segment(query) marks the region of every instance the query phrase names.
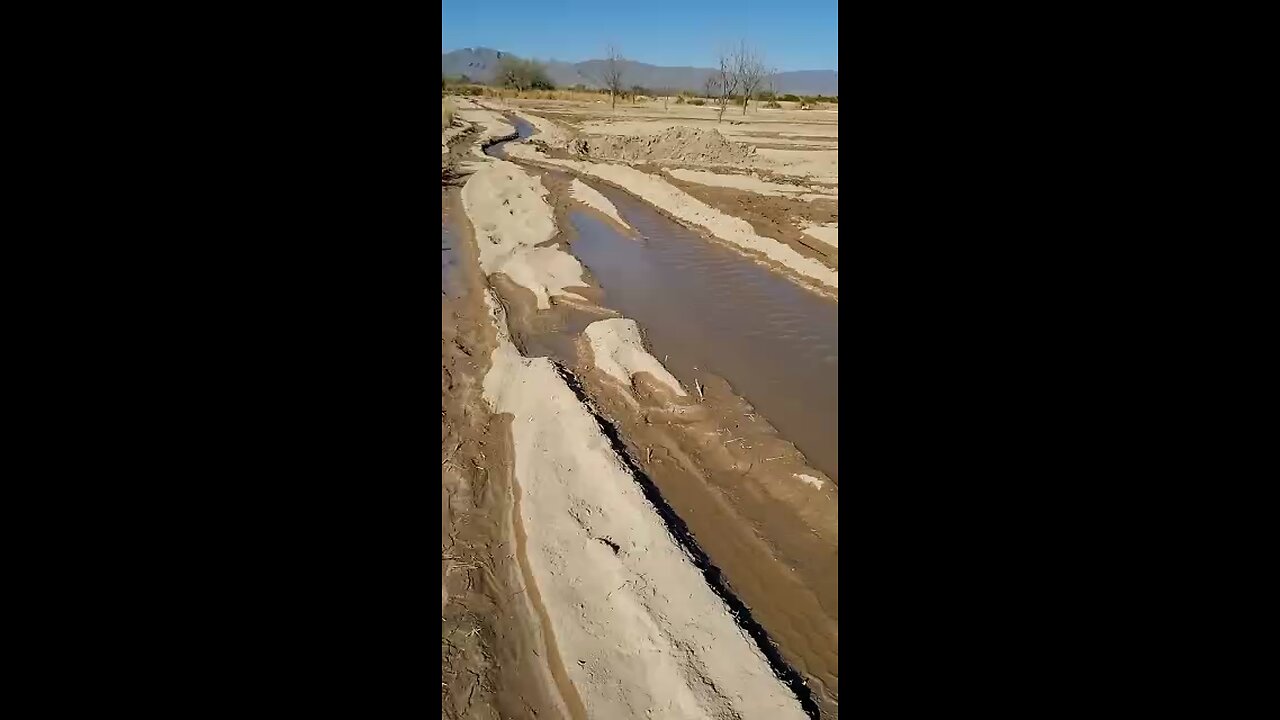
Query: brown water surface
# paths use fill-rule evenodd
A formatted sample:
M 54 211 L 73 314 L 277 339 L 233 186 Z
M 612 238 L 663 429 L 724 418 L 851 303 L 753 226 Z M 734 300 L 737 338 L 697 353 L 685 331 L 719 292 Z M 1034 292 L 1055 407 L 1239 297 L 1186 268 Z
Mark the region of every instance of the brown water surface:
M 575 211 L 570 217 L 578 234 L 571 249 L 604 289 L 606 305 L 637 321 L 644 330 L 656 356 L 689 388 L 704 370 L 723 377 L 767 418 L 783 437 L 795 444 L 814 466 L 838 481 L 838 304 L 806 289 L 735 251 L 706 240 L 624 192 L 602 184 L 594 183 L 642 237 L 629 239 L 588 213 Z
M 464 278 L 460 264 L 462 260 L 458 246 L 456 223 L 460 220 L 452 217 L 452 213 L 456 211 L 442 194 L 442 221 L 441 230 L 442 236 L 441 243 L 442 247 L 441 264 L 441 288 L 444 295 L 453 298 L 461 298 L 465 293 Z

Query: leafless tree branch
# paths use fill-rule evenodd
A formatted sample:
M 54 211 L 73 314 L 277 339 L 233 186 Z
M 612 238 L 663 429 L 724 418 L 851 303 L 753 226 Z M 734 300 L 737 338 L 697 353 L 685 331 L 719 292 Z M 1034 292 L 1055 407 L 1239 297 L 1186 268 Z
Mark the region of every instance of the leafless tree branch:
M 717 92 L 718 116 L 718 123 L 722 121 L 723 115 L 731 97 L 737 89 L 739 80 L 735 70 L 735 54 L 721 51 L 718 57 L 718 68 L 714 77 Z
M 608 48 L 605 62 L 603 82 L 610 92 L 611 100 L 611 110 L 616 110 L 616 98 L 623 90 L 624 59 L 618 49 L 611 44 Z
M 743 105 L 743 116 L 747 111 L 747 104 L 752 94 L 759 89 L 768 75 L 768 72 L 762 59 L 758 53 L 747 45 L 744 39 L 733 57 L 733 72 L 737 78 L 738 88 L 742 91 Z

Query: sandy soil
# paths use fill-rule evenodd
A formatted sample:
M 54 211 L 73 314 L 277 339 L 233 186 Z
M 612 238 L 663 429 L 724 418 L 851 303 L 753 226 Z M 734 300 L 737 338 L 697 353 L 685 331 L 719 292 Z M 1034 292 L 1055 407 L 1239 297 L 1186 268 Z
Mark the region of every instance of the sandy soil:
M 581 132 L 588 135 L 610 136 L 615 135 L 652 135 L 660 133 L 673 126 L 715 130 L 731 141 L 747 142 L 761 147 L 832 152 L 838 148 L 835 126 L 822 126 L 750 121 L 743 121 L 740 117 L 735 119 L 726 114 L 726 122 L 718 123 L 713 120 L 691 120 L 663 118 L 652 120 L 604 120 L 584 122 L 579 127 Z M 753 113 L 748 117 L 759 118 Z
M 489 160 L 483 153 L 483 147 L 497 140 L 513 137 L 517 134 L 515 128 L 507 122 L 504 116 L 497 112 L 484 108 L 473 100 L 466 98 L 456 98 L 455 103 L 458 108 L 456 117 L 479 128 L 479 134 L 471 150 L 472 154 L 484 161 Z
M 441 137 L 442 157 L 442 185 L 459 184 L 459 180 L 463 173 L 461 166 L 465 155 L 469 152 L 472 140 L 476 137 L 477 131 L 475 124 L 464 120 L 459 116 L 455 115 L 452 125 L 442 131 Z
M 557 147 L 562 146 L 579 134 L 575 131 L 566 126 L 535 114 L 527 113 L 520 113 L 520 117 L 531 123 L 535 128 L 537 133 L 541 139 Z
M 484 385 L 486 398 L 497 412 L 511 414 L 516 480 L 520 488 L 524 528 L 531 528 L 527 545 L 529 564 L 570 677 L 590 717 L 643 718 L 653 713 L 671 718 L 804 718 L 794 696 L 776 679 L 763 655 L 743 634 L 728 611 L 672 537 L 610 445 L 597 422 L 548 359 L 522 357 L 505 333 L 506 319 L 499 303 L 489 300 L 499 338 Z
M 754 157 L 735 166 L 720 166 L 717 172 L 674 167 L 683 163 L 665 160 L 657 166 L 634 163 L 593 163 L 564 149 L 579 130 L 522 109 L 516 112 L 536 127 L 535 143 L 510 144 L 506 149 L 513 159 L 552 164 L 602 179 L 637 195 L 683 223 L 701 228 L 721 240 L 765 258 L 767 262 L 803 276 L 804 282 L 831 289 L 838 296 L 838 247 L 824 240 L 831 235 L 820 230 L 818 238 L 805 229 L 838 220 L 838 178 L 835 166 L 821 158 L 783 156 L 782 166 L 834 173 L 815 177 L 790 175 L 775 169 L 753 169 Z M 618 120 L 606 124 L 623 132 L 646 131 L 654 137 L 668 132 L 670 121 L 640 121 Z M 804 125 L 778 124 L 780 128 L 803 131 Z M 706 126 L 707 120 L 691 120 L 691 125 Z M 770 154 L 766 148 L 754 152 Z
M 726 112 L 726 122 L 718 123 L 713 119 L 700 119 L 663 118 L 640 120 L 604 120 L 583 122 L 579 126 L 582 132 L 592 134 L 641 135 L 658 133 L 674 124 L 709 129 L 716 129 L 726 136 L 738 139 L 743 136 L 762 137 L 778 139 L 797 139 L 807 142 L 811 137 L 829 141 L 836 139 L 838 130 L 836 124 L 817 125 L 765 122 L 758 113 L 752 113 L 748 116 L 751 120 L 745 121 Z
M 683 397 L 673 393 L 667 383 L 646 372 L 636 372 L 625 382 L 601 366 L 600 357 L 585 337 L 580 341 L 581 363 L 576 369 L 593 401 L 616 423 L 635 461 L 688 526 L 701 548 L 712 558 L 734 592 L 750 607 L 753 617 L 778 644 L 783 657 L 803 676 L 824 718 L 838 718 L 839 677 L 838 488 L 820 472 L 808 466 L 803 457 L 722 380 L 708 374 L 699 391 L 691 387 Z
M 645 349 L 641 328 L 603 307 L 591 276 L 562 247 L 573 238 L 564 221 L 570 201 L 617 218 L 617 210 L 593 189 L 606 208 L 562 177 L 556 180 L 472 150 L 464 189 L 446 194 L 471 220 L 459 243 L 467 249 L 468 295 L 450 305 L 443 334 L 442 483 L 445 491 L 442 571 L 446 580 L 442 634 L 442 713 L 450 717 L 605 717 L 805 717 L 795 696 L 805 685 L 824 718 L 838 718 L 838 489 L 724 382 L 710 375 L 696 388 L 685 388 Z M 475 125 L 474 148 L 515 131 L 499 114 L 460 102 L 462 120 Z M 541 135 L 565 141 L 574 134 L 543 118 L 529 117 Z M 620 167 L 667 185 L 653 196 L 698 199 L 651 173 Z M 801 674 L 804 685 L 791 684 L 784 661 Z M 827 207 L 790 196 L 767 201 Z M 637 178 L 622 173 L 604 180 L 620 186 Z M 525 144 L 511 144 L 510 158 L 524 157 Z M 757 197 L 747 190 L 705 188 Z M 467 143 L 456 142 L 452 154 L 464 153 Z
M 806 177 L 818 182 L 838 183 L 838 154 L 835 150 L 829 151 L 796 150 L 773 148 L 759 148 L 750 162 L 750 166 L 768 170 L 781 174 Z
M 453 125 L 442 132 L 441 140 L 442 150 L 442 155 L 448 154 L 450 145 L 454 142 L 463 134 L 472 128 L 472 124 L 461 119 L 455 118 Z
M 718 173 L 677 168 L 664 170 L 671 176 L 686 181 L 706 185 L 746 190 L 759 194 L 774 196 L 796 196 L 805 199 L 831 199 L 839 193 L 837 189 L 819 185 L 805 185 L 764 181 L 755 175 Z
M 833 222 L 823 225 L 810 225 L 805 228 L 804 232 L 812 237 L 826 243 L 834 248 L 838 248 L 838 224 Z
M 702 165 L 739 165 L 748 162 L 755 151 L 749 143 L 729 141 L 715 129 L 692 128 L 683 126 L 669 126 L 657 134 L 637 135 L 585 135 L 569 143 L 567 149 L 573 154 L 595 160 L 619 161 L 631 164 L 650 162 L 675 162 Z
M 543 199 L 547 192 L 538 178 L 532 177 L 514 163 L 489 158 L 475 171 L 462 190 L 463 203 L 475 226 L 481 267 L 486 274 L 502 273 L 535 294 L 539 309 L 550 309 L 552 295 L 586 300 L 580 296 L 565 289 L 584 285 L 582 265 L 572 256 L 557 249 L 537 246 L 555 236 L 556 229 L 551 210 Z
M 640 367 L 664 368 L 629 337 L 626 360 L 609 373 L 596 366 L 597 351 L 583 347 L 572 368 L 591 400 L 615 426 L 633 461 L 651 479 L 726 580 L 728 588 L 742 598 L 763 630 L 778 642 L 783 658 L 801 673 L 824 717 L 838 718 L 838 488 L 820 472 L 812 468 L 794 446 L 779 437 L 773 427 L 719 377 L 702 372 L 701 392 L 686 385 L 682 397 L 671 383 Z M 522 348 L 541 348 L 564 359 L 563 335 L 579 336 L 579 345 L 589 345 L 598 325 L 578 309 L 549 323 L 547 318 L 567 310 L 534 311 L 530 292 L 499 282 L 500 294 L 509 310 L 508 323 Z M 552 172 L 542 178 L 547 187 L 559 187 Z M 821 488 L 799 479 L 799 474 L 820 480 Z M 557 200 L 557 218 L 566 202 Z M 604 345 L 610 353 L 616 339 Z
M 621 459 L 599 421 L 551 359 L 524 356 L 511 340 L 506 308 L 485 292 L 494 342 L 483 384 L 484 396 L 496 417 L 508 421 L 511 446 L 506 456 L 512 473 L 513 532 L 522 542 L 526 592 L 534 617 L 541 618 L 548 682 L 563 701 L 563 711 L 577 717 L 804 718 L 794 693 L 775 676 L 775 670 L 656 512 L 627 462 Z M 562 313 L 547 300 L 563 295 L 568 282 L 590 282 L 579 272 L 574 278 L 555 269 L 574 258 L 548 242 L 559 236 L 545 185 L 513 163 L 490 159 L 475 164 L 460 197 L 475 230 L 475 266 L 523 305 L 515 315 L 535 324 L 539 315 Z M 594 335 L 601 350 L 625 376 L 658 377 L 666 371 L 641 348 L 632 322 L 610 320 Z
M 567 131 L 589 136 L 646 135 L 658 134 L 674 126 L 716 130 L 728 140 L 752 143 L 758 147 L 755 157 L 742 166 L 798 177 L 808 177 L 831 183 L 838 183 L 838 111 L 805 111 L 757 109 L 754 105 L 744 117 L 740 108 L 726 110 L 723 122 L 717 122 L 715 108 L 672 104 L 665 112 L 659 104 L 640 107 L 619 107 L 615 113 L 581 101 L 512 101 L 507 107 L 523 113 L 531 110 L 568 127 Z M 685 163 L 695 167 L 701 163 Z
M 502 418 L 492 416 L 482 396 L 482 382 L 496 338 L 478 291 L 483 283 L 457 188 L 446 190 L 443 201 L 456 219 L 454 243 L 465 256 L 459 280 L 465 292 L 457 297 L 442 294 L 442 590 L 441 701 L 442 717 L 488 720 L 497 713 L 502 717 L 570 717 L 545 658 L 549 655 L 538 612 L 527 593 L 520 592 L 526 584 L 517 556 L 513 517 L 514 494 L 510 476 L 510 430 Z
M 618 381 L 629 386 L 637 373 L 644 372 L 679 396 L 687 395 L 676 379 L 651 355 L 644 349 L 637 324 L 632 320 L 623 318 L 596 321 L 585 329 L 584 335 L 589 344 L 595 366 Z
M 803 230 L 811 225 L 838 221 L 838 202 L 834 197 L 825 196 L 819 200 L 804 200 L 803 196 L 763 195 L 751 191 L 706 185 L 685 181 L 672 177 L 671 183 L 690 195 L 720 211 L 748 222 L 758 234 L 780 240 L 803 256 L 812 258 L 838 271 L 838 250 L 806 234 Z
M 561 167 L 607 181 L 634 194 L 679 220 L 707 231 L 713 236 L 738 248 L 772 261 L 798 275 L 807 286 L 818 290 L 838 291 L 838 271 L 813 258 L 804 256 L 793 248 L 776 239 L 758 235 L 749 223 L 706 204 L 661 177 L 623 165 L 551 158 L 532 145 L 522 143 L 508 146 L 508 156 L 531 162 Z
M 597 211 L 623 228 L 630 230 L 630 226 L 621 218 L 613 204 L 600 193 L 579 180 L 575 179 L 571 184 L 570 193 L 572 198 L 592 209 Z

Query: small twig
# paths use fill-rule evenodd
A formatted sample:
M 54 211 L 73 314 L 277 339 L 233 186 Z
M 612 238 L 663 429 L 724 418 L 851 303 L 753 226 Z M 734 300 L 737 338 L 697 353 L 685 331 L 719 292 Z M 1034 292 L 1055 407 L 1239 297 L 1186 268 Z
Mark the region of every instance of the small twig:
M 448 453 L 444 460 L 442 460 L 442 465 L 446 464 L 458 450 L 462 443 L 460 440 L 453 450 Z
M 700 402 L 706 399 L 705 398 L 701 384 L 697 378 L 695 378 L 695 385 L 700 398 Z
M 650 446 L 647 450 L 646 463 L 650 463 L 652 456 L 652 449 Z
M 606 595 L 606 600 L 608 600 L 614 592 L 617 592 L 627 585 L 632 583 L 632 580 L 627 580 L 618 587 Z

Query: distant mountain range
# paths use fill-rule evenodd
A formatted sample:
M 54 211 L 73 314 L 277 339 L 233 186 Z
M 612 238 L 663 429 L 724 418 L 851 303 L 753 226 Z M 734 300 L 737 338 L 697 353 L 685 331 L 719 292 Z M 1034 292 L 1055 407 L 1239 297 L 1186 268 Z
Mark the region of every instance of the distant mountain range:
M 623 81 L 626 86 L 638 85 L 650 89 L 668 88 L 675 90 L 702 91 L 708 78 L 716 72 L 709 68 L 656 66 L 627 60 L 624 64 Z M 476 81 L 489 82 L 494 80 L 500 59 L 509 54 L 488 48 L 467 48 L 442 54 L 442 73 L 447 76 L 465 75 Z M 838 96 L 838 72 L 830 70 L 807 70 L 778 73 L 773 76 L 775 93 Z M 591 60 L 575 63 L 553 61 L 544 61 L 549 78 L 559 87 L 569 87 L 580 84 L 590 88 L 604 87 L 601 78 L 605 60 Z

